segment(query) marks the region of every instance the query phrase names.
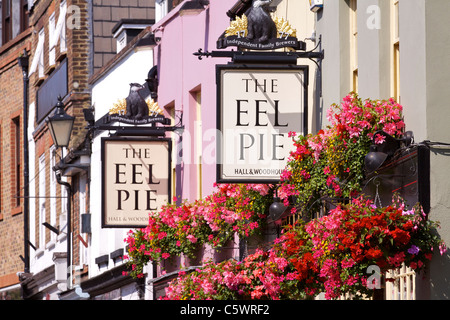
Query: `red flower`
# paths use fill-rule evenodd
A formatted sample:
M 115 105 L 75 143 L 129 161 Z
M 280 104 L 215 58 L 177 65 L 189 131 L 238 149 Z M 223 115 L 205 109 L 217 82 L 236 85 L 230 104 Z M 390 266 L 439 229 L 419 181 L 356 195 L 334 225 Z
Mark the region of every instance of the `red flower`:
M 413 224 L 412 221 L 408 220 L 404 225 L 403 223 L 403 228 L 407 230 L 411 229 L 413 228 Z
M 371 249 L 367 250 L 365 256 L 369 259 L 377 259 L 382 257 L 383 255 L 382 251 L 378 249 L 370 248 Z
M 394 240 L 395 244 L 400 245 L 404 245 L 408 243 L 410 241 L 411 237 L 408 232 L 405 231 L 398 228 L 397 228 L 390 232 Z

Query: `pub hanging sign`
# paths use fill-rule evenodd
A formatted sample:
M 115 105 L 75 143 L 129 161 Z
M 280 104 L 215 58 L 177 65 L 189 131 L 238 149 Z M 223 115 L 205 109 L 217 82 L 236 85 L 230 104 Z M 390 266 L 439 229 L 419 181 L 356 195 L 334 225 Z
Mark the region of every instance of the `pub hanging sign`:
M 171 196 L 170 182 L 171 178 L 171 139 L 125 138 L 110 137 L 101 139 L 102 153 L 102 227 L 117 228 L 125 227 L 132 228 L 147 227 L 150 213 L 158 211 L 162 205 L 170 202 Z
M 307 88 L 308 66 L 256 66 L 234 65 L 216 65 L 217 77 L 217 128 L 220 136 L 217 140 L 217 183 L 277 183 L 287 163 L 289 155 L 294 147 L 290 133 L 303 134 L 307 131 Z

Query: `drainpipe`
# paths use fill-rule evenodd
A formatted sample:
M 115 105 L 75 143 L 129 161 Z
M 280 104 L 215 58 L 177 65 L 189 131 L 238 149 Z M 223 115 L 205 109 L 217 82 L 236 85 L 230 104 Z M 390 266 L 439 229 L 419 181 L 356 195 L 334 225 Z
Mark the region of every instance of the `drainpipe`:
M 24 49 L 23 55 L 18 58 L 18 65 L 22 68 L 23 78 L 23 145 L 24 185 L 24 195 L 23 199 L 24 221 L 24 273 L 30 273 L 29 242 L 29 174 L 29 161 L 28 138 L 28 86 L 29 80 L 28 75 L 29 57 L 26 50 Z

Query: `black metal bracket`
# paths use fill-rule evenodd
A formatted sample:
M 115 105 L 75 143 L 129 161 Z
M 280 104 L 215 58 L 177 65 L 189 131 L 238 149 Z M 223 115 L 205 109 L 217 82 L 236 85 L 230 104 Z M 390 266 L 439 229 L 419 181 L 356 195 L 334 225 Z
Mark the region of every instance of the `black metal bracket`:
M 184 126 L 174 126 L 166 127 L 168 126 L 160 127 L 152 126 L 146 127 L 144 126 L 140 127 L 126 126 L 100 125 L 92 128 L 94 130 L 98 132 L 105 131 L 115 131 L 114 135 L 119 136 L 165 136 L 166 132 L 173 132 L 177 130 L 181 130 L 184 129 Z
M 184 126 L 180 124 L 173 126 L 167 126 L 168 122 L 163 122 L 163 126 L 157 126 L 153 124 L 149 126 L 136 126 L 114 125 L 110 124 L 109 118 L 109 114 L 106 114 L 101 118 L 94 122 L 94 116 L 91 116 L 92 111 L 85 109 L 85 119 L 88 123 L 87 129 L 90 131 L 93 136 L 92 138 L 98 135 L 104 131 L 116 131 L 113 135 L 118 136 L 157 136 L 161 137 L 165 136 L 166 132 L 174 132 L 178 130 L 183 130 Z
M 300 58 L 315 59 L 319 61 L 324 60 L 324 51 L 321 47 L 321 35 L 319 41 L 315 48 L 311 51 L 303 52 L 294 51 L 280 52 L 240 51 L 241 50 L 235 51 L 234 50 L 228 51 L 208 51 L 204 52 L 201 48 L 196 52 L 192 54 L 197 56 L 200 61 L 204 57 L 223 58 L 231 58 L 234 63 L 260 63 L 265 62 L 273 64 L 278 63 L 285 63 L 296 64 L 296 60 Z M 319 69 L 321 68 L 320 64 L 315 61 Z M 315 51 L 318 47 L 320 51 Z

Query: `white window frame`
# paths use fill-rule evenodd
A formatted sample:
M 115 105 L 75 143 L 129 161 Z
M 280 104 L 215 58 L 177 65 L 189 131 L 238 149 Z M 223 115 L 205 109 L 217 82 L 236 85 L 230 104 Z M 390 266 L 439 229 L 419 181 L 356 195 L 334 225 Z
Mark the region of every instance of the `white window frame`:
M 196 149 L 195 159 L 197 166 L 197 199 L 202 199 L 202 161 L 203 139 L 202 121 L 201 106 L 201 98 L 202 100 L 201 90 L 200 90 L 193 93 L 195 101 L 196 110 L 196 120 L 194 125 L 195 129 L 195 140 L 196 146 L 195 151 Z
M 60 48 L 60 52 L 62 53 L 67 51 L 66 42 L 66 20 L 67 6 L 66 1 L 62 1 L 60 5 L 60 10 L 57 22 L 55 27 L 55 31 L 52 43 L 51 42 L 50 46 L 56 47 L 59 41 Z
M 54 145 L 50 147 L 50 166 L 49 170 L 50 174 L 50 186 L 49 184 L 50 192 L 50 223 L 53 227 L 57 225 L 57 211 L 56 186 L 57 182 L 56 179 L 56 175 L 53 169 L 53 168 L 56 164 L 56 149 Z M 52 232 L 51 235 L 51 239 L 52 241 L 56 240 L 57 235 L 56 234 Z
M 39 208 L 38 206 L 39 214 L 39 248 L 45 248 L 45 233 L 46 229 L 43 223 L 46 222 L 46 211 L 45 207 L 46 203 L 46 174 L 45 157 L 45 153 L 40 156 L 39 161 Z
M 391 2 L 391 58 L 391 77 L 392 81 L 391 90 L 391 95 L 396 101 L 400 103 L 401 96 L 400 91 L 400 56 L 399 58 L 400 50 L 399 17 L 400 4 L 398 0 L 390 0 Z
M 358 21 L 357 17 L 358 13 L 357 6 L 357 0 L 350 0 L 350 43 L 350 66 L 351 72 L 350 83 L 350 87 L 352 91 L 358 92 Z
M 44 77 L 44 53 L 45 33 L 44 28 L 42 28 L 39 32 L 37 45 L 35 49 L 35 53 L 29 70 L 29 76 L 31 76 L 34 72 L 38 71 L 39 77 L 40 78 Z
M 55 19 L 55 13 L 53 12 L 49 19 L 49 66 L 54 66 L 55 64 L 55 50 L 54 39 L 56 30 Z

